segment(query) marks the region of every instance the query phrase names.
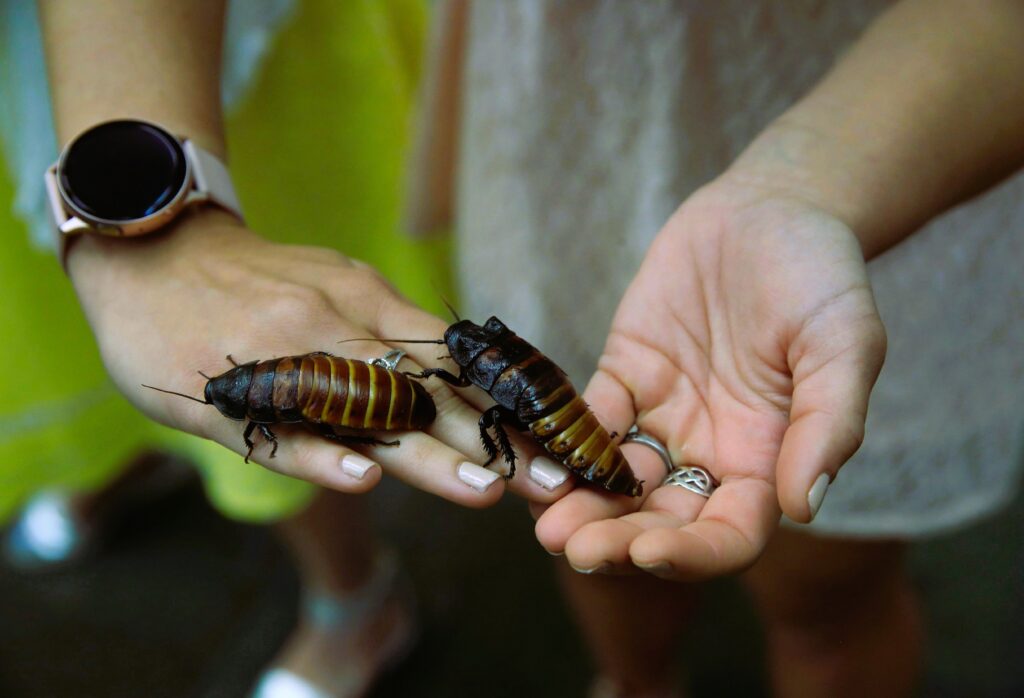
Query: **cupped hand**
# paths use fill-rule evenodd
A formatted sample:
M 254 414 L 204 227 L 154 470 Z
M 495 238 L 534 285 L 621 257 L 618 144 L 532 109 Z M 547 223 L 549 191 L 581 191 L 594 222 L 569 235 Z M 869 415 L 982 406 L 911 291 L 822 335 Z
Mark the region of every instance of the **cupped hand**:
M 241 362 L 322 351 L 364 360 L 382 356 L 393 347 L 377 340 L 338 345 L 339 340 L 358 338 L 440 338 L 446 324 L 407 301 L 375 271 L 332 250 L 276 244 L 259 237 L 222 212 L 209 209 L 185 217 L 165 234 L 136 239 L 82 238 L 69 251 L 68 269 L 99 345 L 106 368 L 123 394 L 146 414 L 163 424 L 214 440 L 242 455 L 248 451 L 242 436 L 244 423 L 228 419 L 214 408 L 141 387 L 143 383 L 202 398 L 205 381 L 198 372 L 214 375 L 229 369 L 227 354 Z M 373 488 L 382 476 L 381 468 L 409 484 L 467 506 L 486 506 L 498 500 L 506 487 L 500 477 L 479 467 L 486 458 L 479 444 L 478 409 L 466 399 L 481 401 L 479 396 L 454 392 L 439 380 L 425 382 L 437 405 L 437 418 L 427 430 L 376 436 L 400 441 L 399 447 L 344 445 L 327 440 L 298 426 L 274 426 L 280 444 L 275 457 L 257 433 L 251 460 L 272 470 L 341 491 L 360 492 Z M 437 364 L 443 348 L 429 344 L 393 345 L 409 352 L 398 369 L 412 371 Z M 527 478 L 515 478 L 509 486 L 530 499 L 544 501 L 557 497 Z
M 551 552 L 564 552 L 579 571 L 627 572 L 639 567 L 669 579 L 689 580 L 738 571 L 754 562 L 777 526 L 781 511 L 797 522 L 811 521 L 832 478 L 862 442 L 869 393 L 882 365 L 886 340 L 867 278 L 862 252 L 851 230 L 831 214 L 760 184 L 747 184 L 725 176 L 694 195 L 673 216 L 657 236 L 618 309 L 599 366 L 584 395 L 607 429 L 625 433 L 633 423 L 667 445 L 676 464 L 698 464 L 722 483 L 709 499 L 678 487 L 658 487 L 667 473 L 659 458 L 642 445 L 626 444 L 624 453 L 646 482 L 644 500 L 606 495 L 589 488 L 575 490 L 543 512 L 537 523 L 538 539 Z

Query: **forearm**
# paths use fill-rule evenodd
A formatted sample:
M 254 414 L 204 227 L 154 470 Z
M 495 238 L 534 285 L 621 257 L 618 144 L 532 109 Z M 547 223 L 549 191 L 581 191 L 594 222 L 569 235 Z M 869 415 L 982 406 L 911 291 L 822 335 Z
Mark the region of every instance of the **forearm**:
M 854 229 L 868 258 L 877 255 L 947 208 L 987 188 L 1024 163 L 1024 3 L 1019 0 L 905 0 L 881 16 L 833 70 L 808 96 L 791 108 L 754 141 L 729 172 L 771 187 L 780 187 L 837 215 Z
M 219 91 L 222 38 L 225 4 L 222 0 L 40 0 L 39 4 L 58 140 L 62 145 L 88 127 L 113 118 L 133 117 L 158 122 L 177 134 L 186 135 L 202 147 L 223 158 L 225 151 Z

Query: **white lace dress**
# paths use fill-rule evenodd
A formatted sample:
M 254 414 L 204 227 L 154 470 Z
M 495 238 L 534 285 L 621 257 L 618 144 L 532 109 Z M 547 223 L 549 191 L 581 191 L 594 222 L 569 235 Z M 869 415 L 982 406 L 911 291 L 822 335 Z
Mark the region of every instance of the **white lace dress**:
M 656 232 L 690 192 L 719 173 L 767 123 L 808 90 L 887 3 L 778 0 L 623 2 L 619 0 L 527 0 L 519 2 L 477 2 L 471 12 L 463 89 L 462 132 L 458 178 L 458 261 L 466 309 L 479 321 L 494 313 L 552 356 L 581 385 L 593 371 L 614 309 Z M 812 529 L 829 534 L 919 536 L 961 525 L 995 511 L 1014 496 L 1021 475 L 1024 411 L 1024 181 L 1019 175 L 974 202 L 948 213 L 870 264 L 871 279 L 890 340 L 888 357 L 871 402 L 866 442 L 832 486 Z

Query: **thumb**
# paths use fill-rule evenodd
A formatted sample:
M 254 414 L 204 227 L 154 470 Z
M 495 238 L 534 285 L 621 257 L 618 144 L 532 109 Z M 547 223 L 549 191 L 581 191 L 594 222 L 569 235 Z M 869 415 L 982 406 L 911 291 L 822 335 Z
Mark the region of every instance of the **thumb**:
M 851 325 L 846 317 L 841 325 L 825 323 L 824 331 L 804 342 L 805 347 L 792 367 L 794 385 L 790 421 L 782 442 L 776 471 L 779 502 L 784 513 L 793 520 L 802 523 L 809 523 L 818 512 L 828 488 L 840 468 L 859 448 L 863 440 L 869 395 L 881 369 L 886 347 L 885 331 L 872 304 L 871 313 Z

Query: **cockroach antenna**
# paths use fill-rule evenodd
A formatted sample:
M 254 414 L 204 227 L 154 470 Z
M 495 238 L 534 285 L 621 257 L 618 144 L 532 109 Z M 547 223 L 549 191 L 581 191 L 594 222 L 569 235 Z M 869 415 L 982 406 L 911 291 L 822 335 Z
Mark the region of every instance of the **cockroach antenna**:
M 360 341 L 395 342 L 393 343 L 419 343 L 442 344 L 446 342 L 442 339 L 431 340 L 415 339 L 401 339 L 379 338 L 352 338 L 354 339 L 340 340 L 336 343 L 346 343 Z
M 212 404 L 205 400 L 199 400 L 199 399 L 189 395 L 144 384 L 141 384 L 143 387 L 164 393 L 170 394 L 185 398 L 206 405 Z
M 201 371 L 197 371 L 197 373 L 207 380 L 212 380 L 212 378 Z
M 458 314 L 453 307 L 445 297 L 441 295 L 441 300 L 453 316 L 456 322 L 462 321 Z
M 432 282 L 435 291 L 451 314 L 456 322 L 460 322 L 461 319 L 452 305 L 441 291 L 436 282 Z

